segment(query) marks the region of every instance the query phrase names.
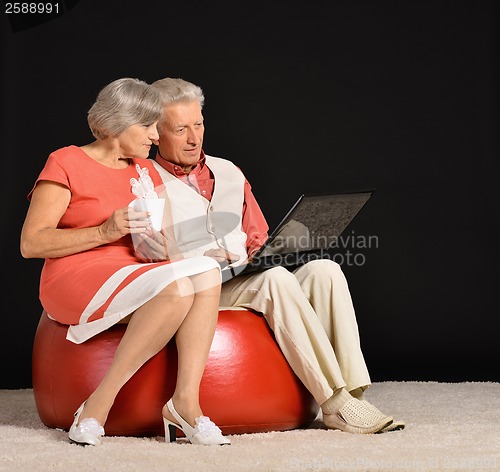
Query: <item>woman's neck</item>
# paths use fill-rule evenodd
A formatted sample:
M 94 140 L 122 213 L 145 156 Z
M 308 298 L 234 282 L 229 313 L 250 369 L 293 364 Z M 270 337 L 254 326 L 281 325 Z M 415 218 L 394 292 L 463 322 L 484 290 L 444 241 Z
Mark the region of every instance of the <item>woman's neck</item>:
M 111 168 L 119 169 L 128 167 L 130 160 L 120 154 L 117 144 L 112 138 L 107 138 L 103 140 L 97 140 L 89 144 L 80 147 L 81 149 L 93 159 L 101 164 Z

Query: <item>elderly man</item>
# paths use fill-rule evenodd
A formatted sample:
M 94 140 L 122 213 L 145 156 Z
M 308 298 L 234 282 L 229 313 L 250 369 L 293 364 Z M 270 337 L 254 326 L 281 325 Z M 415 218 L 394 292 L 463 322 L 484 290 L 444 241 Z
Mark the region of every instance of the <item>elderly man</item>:
M 374 433 L 402 429 L 404 424 L 383 413 L 364 398 L 364 392 L 371 382 L 361 349 L 357 323 L 348 285 L 339 265 L 331 260 L 323 259 L 309 262 L 292 271 L 279 267 L 230 279 L 222 285 L 221 305 L 246 307 L 263 314 L 289 364 L 321 407 L 324 424 L 329 428 L 352 433 Z M 181 257 L 209 254 L 223 264 L 247 260 L 268 238 L 268 226 L 247 180 L 241 170 L 229 160 L 205 154 L 203 149 L 204 127 L 203 113 L 204 95 L 199 86 L 178 78 L 164 78 L 151 84 L 161 93 L 163 101 L 163 113 L 158 124 L 159 139 L 155 165 L 163 179 L 168 196 L 175 242 Z M 216 220 L 214 213 L 234 216 Z

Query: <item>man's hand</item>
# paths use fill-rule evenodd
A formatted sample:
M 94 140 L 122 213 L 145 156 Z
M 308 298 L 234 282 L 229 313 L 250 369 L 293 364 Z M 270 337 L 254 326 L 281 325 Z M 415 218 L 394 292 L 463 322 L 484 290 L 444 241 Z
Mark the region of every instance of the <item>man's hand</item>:
M 204 255 L 214 258 L 223 267 L 228 264 L 238 261 L 241 258 L 236 254 L 232 253 L 226 250 L 218 248 L 219 249 L 211 249 L 205 252 Z

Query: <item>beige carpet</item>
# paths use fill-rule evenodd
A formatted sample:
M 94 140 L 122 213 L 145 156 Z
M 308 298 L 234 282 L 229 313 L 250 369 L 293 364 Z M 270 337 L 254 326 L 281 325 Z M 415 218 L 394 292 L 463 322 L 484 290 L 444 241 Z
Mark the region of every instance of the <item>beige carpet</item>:
M 106 437 L 100 447 L 82 447 L 68 443 L 66 432 L 46 428 L 38 418 L 31 390 L 0 390 L 0 471 L 12 472 L 19 471 L 42 472 L 47 471 L 84 472 L 95 471 L 111 472 L 132 471 L 151 472 L 160 471 L 227 472 L 250 471 L 262 472 L 273 471 L 287 472 L 319 471 L 500 471 L 500 383 L 482 382 L 449 383 L 429 382 L 380 382 L 373 385 L 367 395 L 380 409 L 406 421 L 407 425 L 404 431 L 372 435 L 355 435 L 324 429 L 318 417 L 307 429 L 282 432 L 236 435 L 231 436 L 232 445 L 224 447 L 193 446 L 180 440 L 176 443 L 167 444 L 162 437 L 144 438 Z

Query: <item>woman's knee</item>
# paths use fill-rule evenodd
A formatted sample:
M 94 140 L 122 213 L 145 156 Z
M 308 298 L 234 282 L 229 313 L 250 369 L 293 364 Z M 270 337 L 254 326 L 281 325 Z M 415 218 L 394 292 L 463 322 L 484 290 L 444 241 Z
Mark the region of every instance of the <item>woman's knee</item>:
M 208 291 L 215 292 L 220 294 L 221 284 L 221 277 L 219 268 L 215 268 L 205 272 L 195 275 L 190 278 L 193 286 L 194 293 L 198 293 Z
M 194 298 L 195 290 L 193 283 L 189 277 L 183 277 L 174 281 L 161 290 L 154 298 L 161 299 L 165 299 L 165 302 L 169 303 L 178 302 L 191 303 Z
M 151 319 L 162 320 L 167 323 L 176 317 L 184 318 L 192 306 L 194 299 L 194 291 L 192 283 L 188 277 L 184 277 L 176 280 L 169 284 L 161 290 L 147 302 L 136 310 L 132 315 L 123 320 L 129 324 L 134 324 L 136 319 L 144 319 L 144 316 L 153 316 Z M 157 315 L 166 315 L 159 317 Z

